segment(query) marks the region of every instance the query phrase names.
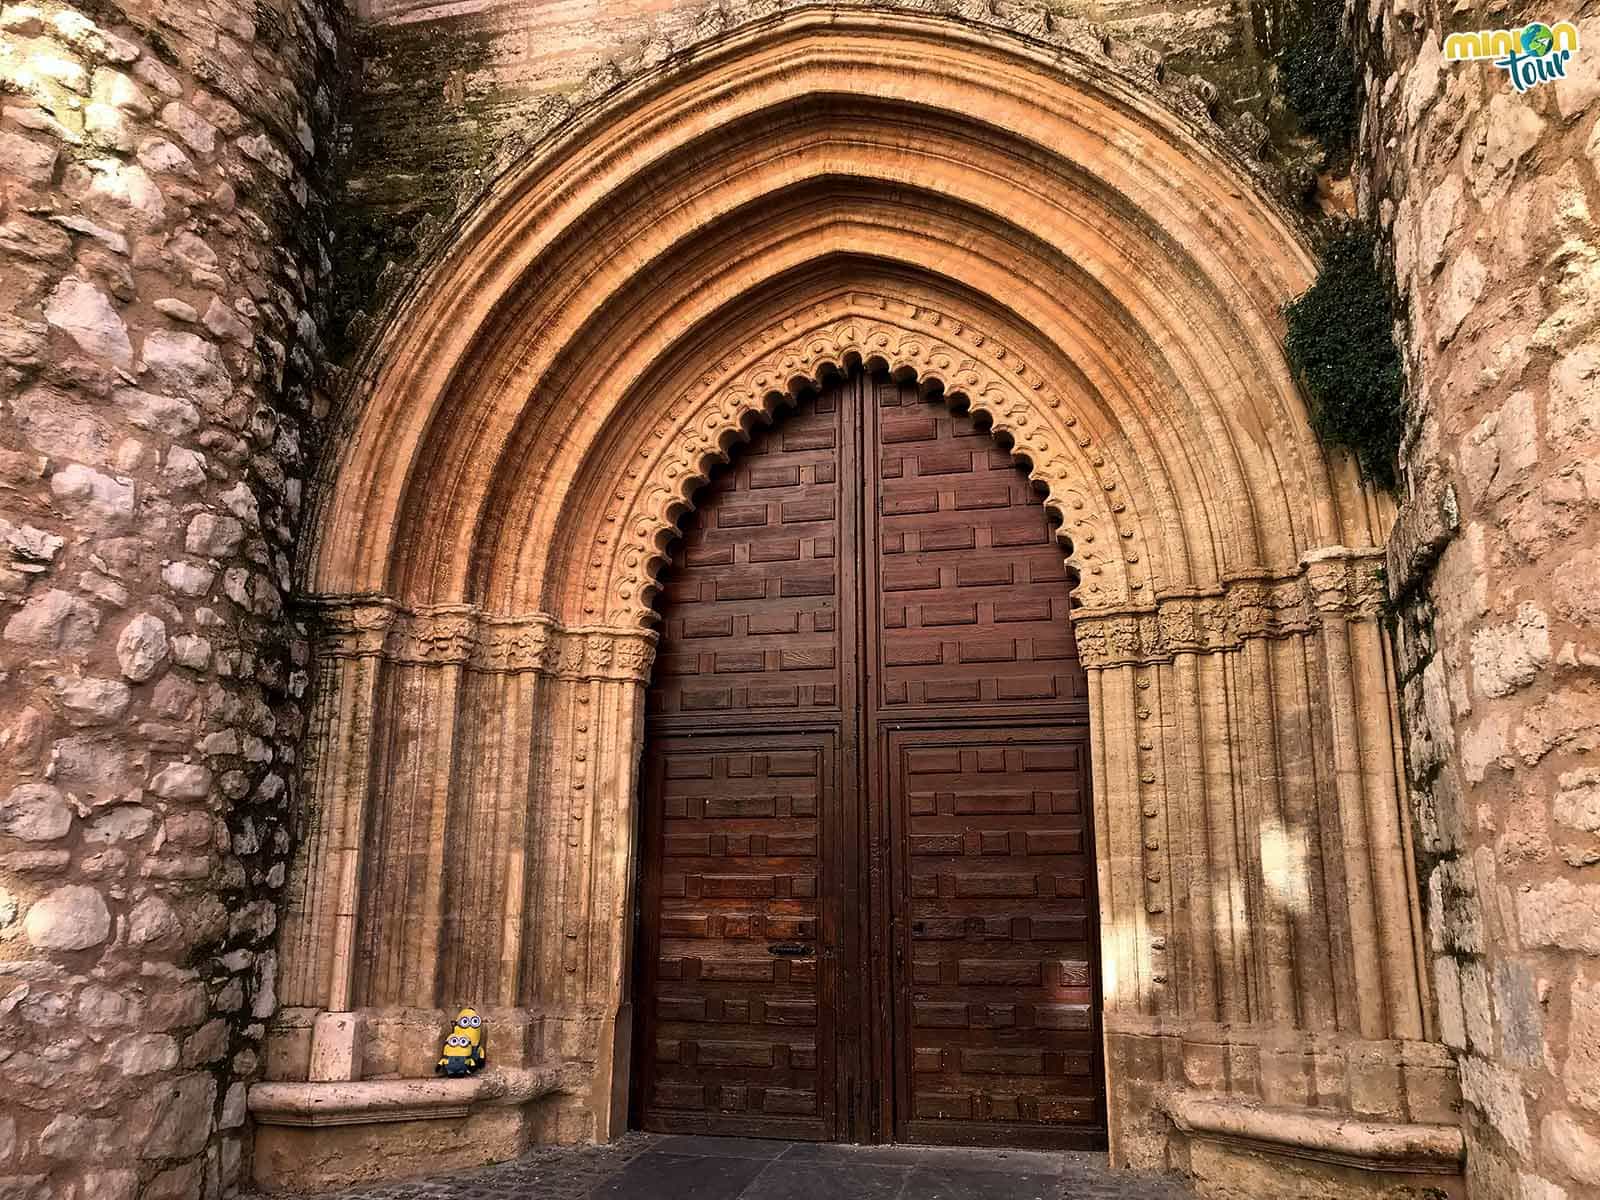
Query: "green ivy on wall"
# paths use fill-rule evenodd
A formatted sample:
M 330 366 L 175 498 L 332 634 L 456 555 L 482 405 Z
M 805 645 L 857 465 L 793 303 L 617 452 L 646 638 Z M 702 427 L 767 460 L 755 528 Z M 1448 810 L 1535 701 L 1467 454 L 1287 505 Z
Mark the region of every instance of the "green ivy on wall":
M 1395 485 L 1398 451 L 1403 429 L 1403 366 L 1393 340 L 1394 312 L 1390 285 L 1376 264 L 1377 237 L 1369 227 L 1350 224 L 1330 239 L 1324 251 L 1321 270 L 1313 286 L 1287 306 L 1286 354 L 1310 401 L 1312 425 L 1323 442 L 1352 451 L 1365 478 L 1390 489 Z
M 1342 0 L 1307 0 L 1292 20 L 1286 44 L 1279 57 L 1279 87 L 1305 131 L 1315 137 L 1330 155 L 1343 155 L 1353 143 L 1359 117 L 1358 92 L 1359 74 L 1352 46 L 1342 34 Z

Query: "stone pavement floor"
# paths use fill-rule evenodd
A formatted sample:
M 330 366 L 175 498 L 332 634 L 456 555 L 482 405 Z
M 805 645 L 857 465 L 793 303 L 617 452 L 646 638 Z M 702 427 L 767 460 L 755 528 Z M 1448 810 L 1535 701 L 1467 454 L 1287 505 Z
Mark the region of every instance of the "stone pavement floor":
M 890 1146 L 823 1145 L 744 1139 L 633 1134 L 605 1147 L 540 1148 L 510 1162 L 422 1180 L 383 1184 L 337 1194 L 337 1200 L 1191 1200 L 1191 1190 L 1172 1177 L 1110 1171 L 1104 1154 Z

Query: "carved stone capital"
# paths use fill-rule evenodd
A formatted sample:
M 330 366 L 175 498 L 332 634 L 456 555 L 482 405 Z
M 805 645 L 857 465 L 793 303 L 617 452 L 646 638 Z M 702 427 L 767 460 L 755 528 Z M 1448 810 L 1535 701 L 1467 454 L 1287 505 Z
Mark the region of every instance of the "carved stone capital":
M 1249 639 L 1285 637 L 1313 632 L 1326 618 L 1374 619 L 1385 598 L 1379 569 L 1384 553 L 1376 548 L 1357 550 L 1334 546 L 1310 552 L 1303 557 L 1300 570 L 1290 575 L 1251 574 L 1230 580 L 1215 594 L 1159 596 L 1152 605 L 1114 610 L 1083 609 L 1073 615 L 1073 625 L 1081 662 L 1091 668 L 1165 661 L 1180 653 L 1210 653 L 1235 649 Z
M 303 602 L 311 616 L 315 632 L 317 651 L 320 656 L 338 658 L 379 656 L 400 611 L 398 604 L 389 598 L 372 596 L 343 596 L 339 597 L 313 597 Z
M 477 646 L 479 618 L 472 606 L 449 606 L 417 612 L 406 612 L 397 620 L 386 645 L 384 657 L 390 661 L 434 665 L 463 665 L 472 659 Z
M 583 627 L 567 629 L 546 612 L 510 616 L 487 614 L 472 605 L 451 605 L 407 610 L 391 599 L 378 597 L 313 597 L 305 603 L 315 618 L 317 654 L 330 658 L 371 657 L 398 664 L 464 667 L 484 673 L 530 672 L 549 677 L 647 682 L 653 663 L 657 634 L 640 628 Z
M 1310 601 L 1319 612 L 1342 614 L 1351 617 L 1376 617 L 1387 599 L 1387 588 L 1382 573 L 1386 568 L 1386 551 L 1380 547 L 1350 548 L 1342 546 L 1330 546 L 1307 552 L 1302 558 Z

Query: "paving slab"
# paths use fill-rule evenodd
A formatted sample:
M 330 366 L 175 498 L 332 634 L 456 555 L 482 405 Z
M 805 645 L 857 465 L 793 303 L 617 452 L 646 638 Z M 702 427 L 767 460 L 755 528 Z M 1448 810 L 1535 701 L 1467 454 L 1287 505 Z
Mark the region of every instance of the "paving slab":
M 1176 1177 L 1111 1171 L 1104 1154 L 908 1146 L 853 1146 L 697 1136 L 660 1136 L 632 1133 L 607 1146 L 536 1149 L 511 1162 L 420 1180 L 384 1183 L 338 1193 L 325 1200 L 1192 1200 L 1193 1193 Z

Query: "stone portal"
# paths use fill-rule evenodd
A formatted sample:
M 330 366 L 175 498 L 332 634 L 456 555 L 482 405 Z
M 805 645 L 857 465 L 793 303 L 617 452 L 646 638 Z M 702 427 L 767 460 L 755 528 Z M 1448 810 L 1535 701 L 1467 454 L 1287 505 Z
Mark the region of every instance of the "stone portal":
M 1453 1185 L 1460 1154 L 1454 1069 L 1431 1032 L 1377 568 L 1392 512 L 1319 447 L 1278 350 L 1280 304 L 1304 287 L 1311 263 L 1288 222 L 1223 153 L 1093 43 L 1061 44 L 912 11 L 802 8 L 727 27 L 597 95 L 497 181 L 394 315 L 370 362 L 349 438 L 324 484 L 304 580 L 318 627 L 316 700 L 307 754 L 313 817 L 286 918 L 269 1082 L 253 1090 L 260 1179 L 272 1183 L 399 1166 L 422 1144 L 510 1153 L 530 1139 L 609 1139 L 627 1124 L 636 1019 L 632 931 L 640 869 L 637 800 L 657 592 L 671 541 L 700 484 L 772 413 L 851 370 L 905 380 L 984 421 L 1026 467 L 1062 537 L 1075 607 L 1055 636 L 1076 641 L 1088 719 L 1108 1141 L 1117 1163 L 1189 1165 L 1204 1178 L 1258 1170 L 1274 1181 L 1337 1172 L 1356 1190 Z M 416 1085 L 455 1004 L 486 1008 L 498 1065 L 465 1095 Z M 968 1118 L 931 1085 L 924 1121 L 957 1125 Z

